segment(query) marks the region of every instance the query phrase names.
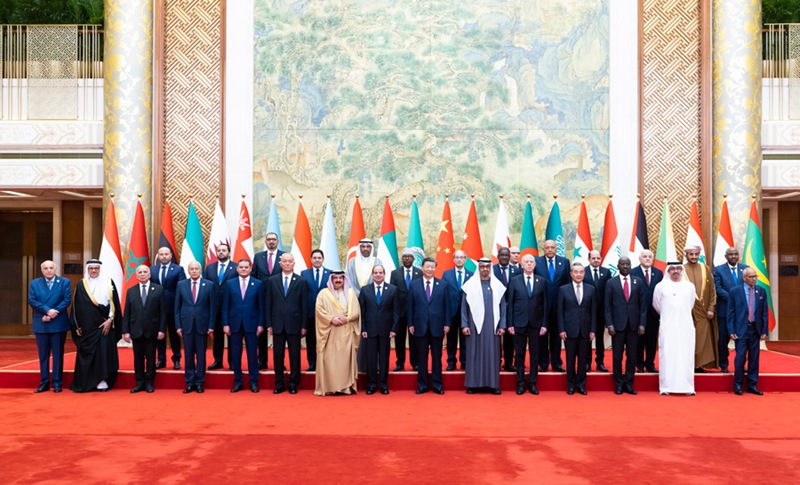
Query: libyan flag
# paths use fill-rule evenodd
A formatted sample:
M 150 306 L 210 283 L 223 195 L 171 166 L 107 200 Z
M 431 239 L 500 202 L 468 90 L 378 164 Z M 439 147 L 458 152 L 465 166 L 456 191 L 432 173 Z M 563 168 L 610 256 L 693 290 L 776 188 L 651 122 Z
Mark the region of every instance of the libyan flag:
M 744 249 L 744 263 L 755 270 L 758 278 L 757 284 L 765 290 L 769 307 L 768 314 L 768 327 L 770 331 L 774 330 L 776 323 L 773 306 L 765 254 L 758 211 L 756 202 L 753 201 L 751 208 Z

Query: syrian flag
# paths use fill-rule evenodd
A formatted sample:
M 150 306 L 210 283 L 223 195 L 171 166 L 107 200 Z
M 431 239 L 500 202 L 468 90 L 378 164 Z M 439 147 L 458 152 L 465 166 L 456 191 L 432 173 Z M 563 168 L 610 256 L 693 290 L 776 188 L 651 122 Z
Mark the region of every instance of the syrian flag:
M 277 207 L 275 203 L 275 197 L 273 194 L 271 197 L 270 211 L 268 215 L 267 228 L 267 233 L 276 233 L 278 240 L 278 249 L 284 252 L 284 247 L 282 243 L 282 239 L 281 234 L 279 217 L 278 216 Z M 264 249 L 266 249 L 266 246 L 264 242 Z
M 735 247 L 730 220 L 729 210 L 728 209 L 727 200 L 723 200 L 717 237 L 714 248 L 713 265 L 718 266 L 726 263 L 725 253 L 728 248 Z
M 666 274 L 667 263 L 673 261 L 678 261 L 674 241 L 674 237 L 672 229 L 672 224 L 667 201 L 665 197 L 662 213 L 658 242 L 653 265 Z
M 523 223 L 520 241 L 520 257 L 530 253 L 535 257 L 539 257 L 538 248 L 538 244 L 535 232 L 535 226 L 530 198 L 530 194 L 528 197 L 523 218 Z
M 639 257 L 644 250 L 649 250 L 649 244 L 647 228 L 644 210 L 640 200 L 638 200 L 636 206 L 634 221 L 629 249 L 629 256 L 632 268 L 640 265 L 639 261 Z
M 601 252 L 602 261 L 601 265 L 609 269 L 612 277 L 618 275 L 618 261 L 621 256 L 621 250 L 612 199 L 610 199 L 606 210 L 603 229 Z
M 378 259 L 380 259 L 384 266 L 386 274 L 390 274 L 395 269 L 399 266 L 399 261 L 397 249 L 397 240 L 394 219 L 388 197 L 386 195 L 378 245 L 377 254 Z
M 455 267 L 453 256 L 455 251 L 455 247 L 452 223 L 452 217 L 448 199 L 446 196 L 437 244 L 436 260 L 437 264 L 435 276 L 440 279 L 445 271 Z
M 497 254 L 499 249 L 504 247 L 509 249 L 511 246 L 511 242 L 508 224 L 508 219 L 502 196 L 501 194 L 499 205 L 493 244 L 492 247 L 492 260 L 493 264 L 497 264 L 498 262 Z
M 685 247 L 700 247 L 700 254 L 698 262 L 705 265 L 707 261 L 702 236 L 702 232 L 696 198 L 694 199 L 691 206 L 690 217 L 690 222 L 688 227 Z M 684 250 L 684 258 L 683 263 L 687 262 Z
M 341 268 L 333 215 L 330 196 L 328 196 L 328 202 L 324 217 L 320 244 L 320 248 L 324 254 L 326 267 L 332 270 L 340 270 Z
M 172 254 L 172 262 L 177 261 L 176 246 L 174 236 L 173 223 L 170 204 L 168 198 L 165 203 L 162 215 L 160 231 L 158 245 L 158 249 L 165 247 L 169 248 Z
M 585 266 L 589 266 L 589 253 L 593 250 L 591 234 L 585 202 L 582 197 L 576 234 L 572 261 L 577 262 Z
M 113 199 L 111 199 L 107 207 L 105 227 L 100 251 L 99 258 L 102 263 L 100 272 L 100 276 L 110 278 L 114 283 L 118 292 L 122 291 L 125 281 L 124 277 L 122 260 Z
M 125 281 L 123 290 L 120 294 L 122 308 L 124 312 L 126 295 L 128 289 L 135 286 L 138 282 L 135 276 L 136 269 L 141 265 L 150 266 L 149 253 L 144 215 L 141 203 L 141 199 L 138 199 L 132 230 L 130 242 L 128 246 L 128 255 L 125 267 Z
M 218 261 L 217 254 L 217 248 L 219 244 L 224 243 L 230 248 L 230 236 L 226 220 L 219 203 L 219 199 L 217 199 L 215 209 L 208 245 L 206 253 L 205 264 L 206 266 Z
M 241 207 L 238 218 L 238 228 L 237 237 L 233 252 L 233 261 L 237 263 L 243 259 L 247 259 L 252 263 L 254 255 L 254 249 L 252 235 L 252 226 L 248 208 L 243 196 Z
M 199 218 L 194 205 L 193 200 L 191 200 L 189 205 L 186 230 L 181 253 L 180 264 L 184 269 L 188 279 L 188 266 L 192 261 L 196 261 L 200 263 L 202 269 L 205 260 L 204 255 L 204 251 L 203 236 Z
M 358 256 L 359 252 L 359 242 L 366 237 L 362 209 L 360 203 L 359 196 L 357 196 L 353 206 L 351 222 L 347 257 L 345 263 L 346 267 L 350 260 Z
M 309 222 L 300 200 L 298 208 L 298 214 L 296 220 L 296 224 L 292 244 L 291 253 L 295 261 L 295 272 L 300 272 L 311 267 L 312 236 Z
M 557 246 L 556 254 L 559 256 L 566 257 L 565 242 L 563 235 L 563 229 L 560 214 L 560 209 L 556 199 L 554 202 L 547 222 L 545 239 L 555 241 Z
M 777 323 L 775 317 L 772 300 L 771 290 L 762 236 L 757 204 L 754 198 L 751 208 L 744 249 L 744 264 L 754 269 L 758 278 L 757 285 L 763 288 L 766 292 L 768 308 L 768 327 L 770 331 L 774 330 Z
M 475 207 L 474 196 L 473 196 L 462 240 L 461 249 L 466 253 L 467 259 L 465 265 L 467 269 L 473 272 L 477 270 L 477 260 L 483 258 L 483 252 L 480 231 Z

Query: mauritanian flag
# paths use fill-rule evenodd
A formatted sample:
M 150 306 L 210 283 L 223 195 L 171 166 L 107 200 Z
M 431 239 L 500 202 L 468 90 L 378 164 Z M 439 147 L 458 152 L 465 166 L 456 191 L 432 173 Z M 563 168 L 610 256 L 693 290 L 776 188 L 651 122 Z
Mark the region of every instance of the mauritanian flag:
M 530 199 L 530 195 L 528 195 L 523 220 L 522 230 L 520 240 L 520 257 L 530 253 L 535 257 L 539 257 L 538 246 L 535 231 L 535 225 L 532 211 L 532 207 Z
M 280 227 L 280 223 L 276 205 L 275 200 L 275 196 L 272 194 L 271 199 L 270 210 L 268 215 L 267 226 L 267 233 L 276 233 L 278 240 L 278 249 L 284 252 L 284 247 L 282 243 L 282 239 Z M 264 249 L 266 249 L 265 243 L 261 243 L 264 245 Z
M 102 263 L 101 267 L 100 276 L 110 278 L 114 283 L 120 296 L 125 282 L 123 268 L 118 231 L 115 213 L 115 207 L 112 198 L 109 202 L 107 209 L 105 227 L 100 251 L 99 258 Z
M 497 254 L 498 250 L 503 247 L 507 248 L 511 248 L 511 242 L 508 224 L 508 219 L 502 196 L 501 194 L 499 203 L 497 220 L 492 248 L 492 260 L 493 264 L 498 264 Z
M 330 196 L 328 196 L 328 201 L 324 217 L 320 243 L 320 249 L 323 251 L 325 260 L 325 267 L 334 270 L 341 270 L 341 263 L 339 258 L 337 240 L 336 236 Z
M 420 267 L 425 256 L 418 206 L 416 200 L 416 194 L 412 201 L 410 220 L 406 248 L 413 250 L 414 255 L 414 266 Z
M 606 210 L 603 229 L 601 252 L 602 261 L 601 265 L 609 269 L 612 277 L 618 275 L 618 261 L 621 256 L 621 246 L 619 240 L 619 235 L 614 212 L 612 199 L 610 199 Z
M 730 220 L 729 210 L 728 209 L 727 200 L 723 200 L 720 217 L 718 232 L 714 248 L 713 265 L 718 266 L 726 263 L 725 253 L 728 248 L 735 247 Z
M 699 263 L 706 264 L 707 260 L 702 237 L 702 229 L 700 223 L 699 213 L 696 199 L 694 199 L 691 206 L 690 215 L 690 222 L 688 227 L 685 247 L 699 247 L 700 249 Z M 684 258 L 683 263 L 687 262 L 684 250 Z
M 145 220 L 141 200 L 138 200 L 130 240 L 125 268 L 125 281 L 123 289 L 120 293 L 121 304 L 123 310 L 125 307 L 125 301 L 127 290 L 137 284 L 137 280 L 135 276 L 136 269 L 141 265 L 145 265 L 150 266 L 149 253 L 147 238 Z
M 224 243 L 230 248 L 230 236 L 226 220 L 219 203 L 219 199 L 217 198 L 207 250 L 205 260 L 205 266 L 218 261 L 217 254 L 217 248 L 219 244 Z
M 238 217 L 238 226 L 236 242 L 233 251 L 232 261 L 237 262 L 243 259 L 247 259 L 252 263 L 254 255 L 254 249 L 252 235 L 252 226 L 248 208 L 243 198 Z
M 466 253 L 467 259 L 465 265 L 468 270 L 475 272 L 477 269 L 477 260 L 484 257 L 479 226 L 475 207 L 474 196 L 473 196 L 462 240 L 461 249 Z
M 440 279 L 445 271 L 455 267 L 453 256 L 455 251 L 455 247 L 451 212 L 448 199 L 446 198 L 443 210 L 438 239 L 436 256 L 437 266 L 435 276 Z
M 773 331 L 776 325 L 776 321 L 773 306 L 765 252 L 763 244 L 762 233 L 756 200 L 754 200 L 751 207 L 744 249 L 744 263 L 754 269 L 758 278 L 757 284 L 765 290 L 767 296 L 768 310 L 768 322 L 769 330 Z
M 302 205 L 302 201 L 299 202 L 298 211 L 292 245 L 291 253 L 294 257 L 295 263 L 294 271 L 298 273 L 311 267 L 312 236 L 309 221 Z
M 629 249 L 629 256 L 632 268 L 640 265 L 639 260 L 641 253 L 645 250 L 649 250 L 649 244 L 647 228 L 644 210 L 640 200 L 637 200 L 630 244 Z
M 357 256 L 359 252 L 359 241 L 366 237 L 362 209 L 360 203 L 359 196 L 357 196 L 353 206 L 347 255 L 345 263 L 346 267 L 349 261 Z
M 546 230 L 545 240 L 552 240 L 556 242 L 557 248 L 556 254 L 559 256 L 566 257 L 565 241 L 563 235 L 563 230 L 559 206 L 557 200 L 554 200 L 553 206 L 549 215 Z
M 377 251 L 377 256 L 383 264 L 387 275 L 399 266 L 399 261 L 397 249 L 397 240 L 394 219 L 388 196 L 386 196 L 385 200 Z
M 585 266 L 589 266 L 589 254 L 593 249 L 591 237 L 591 233 L 585 203 L 582 196 L 576 234 L 572 262 L 577 262 Z
M 192 199 L 189 205 L 186 230 L 181 253 L 180 264 L 186 272 L 188 278 L 188 264 L 195 260 L 203 266 L 205 260 L 204 255 L 204 244 L 202 231 L 198 216 Z
M 653 265 L 657 268 L 666 273 L 667 262 L 678 262 L 677 255 L 675 248 L 674 238 L 668 204 L 665 197 L 662 213 L 658 242 Z
M 176 252 L 176 246 L 174 236 L 173 223 L 170 204 L 168 198 L 164 205 L 161 222 L 158 245 L 157 249 L 164 247 L 169 248 L 172 254 L 172 261 L 175 262 L 179 259 Z

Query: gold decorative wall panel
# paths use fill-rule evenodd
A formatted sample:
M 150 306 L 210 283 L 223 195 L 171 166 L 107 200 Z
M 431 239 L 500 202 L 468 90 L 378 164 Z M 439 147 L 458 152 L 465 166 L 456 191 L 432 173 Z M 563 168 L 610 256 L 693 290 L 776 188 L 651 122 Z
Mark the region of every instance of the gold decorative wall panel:
M 77 65 L 77 50 L 78 34 L 76 25 L 29 25 L 27 29 L 27 45 L 28 119 L 78 119 Z

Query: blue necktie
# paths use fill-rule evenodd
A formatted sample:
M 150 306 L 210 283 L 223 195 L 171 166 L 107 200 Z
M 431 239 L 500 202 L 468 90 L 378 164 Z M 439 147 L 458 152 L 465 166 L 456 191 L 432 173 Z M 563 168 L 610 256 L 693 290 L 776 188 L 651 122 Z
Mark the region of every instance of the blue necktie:
M 284 295 L 285 297 L 288 293 L 289 284 L 288 280 L 288 276 L 285 276 L 284 279 Z
M 529 298 L 532 294 L 531 277 L 532 276 L 527 276 L 527 288 Z
M 48 290 L 50 290 L 52 289 L 53 281 L 54 280 L 47 280 L 47 284 Z
M 163 286 L 166 279 L 166 271 L 167 267 L 162 265 L 160 279 L 159 281 L 162 286 Z
M 220 263 L 219 264 L 218 280 L 219 284 L 222 284 L 224 276 L 225 271 L 225 267 L 224 264 Z
M 555 275 L 554 261 L 553 259 L 549 259 L 549 276 L 551 281 L 554 281 Z
M 462 273 L 461 269 L 457 272 L 457 276 L 458 290 L 461 291 L 463 282 Z
M 407 268 L 406 273 L 405 281 L 407 288 L 410 286 L 411 280 L 411 270 Z
M 321 284 L 320 277 L 320 271 L 318 267 L 316 270 L 316 276 L 315 281 L 316 279 L 316 285 L 319 290 Z
M 731 274 L 735 285 L 738 285 L 738 278 L 736 268 L 731 268 Z
M 381 300 L 381 287 L 380 285 L 375 288 L 377 288 L 376 299 L 378 304 L 380 304 Z

